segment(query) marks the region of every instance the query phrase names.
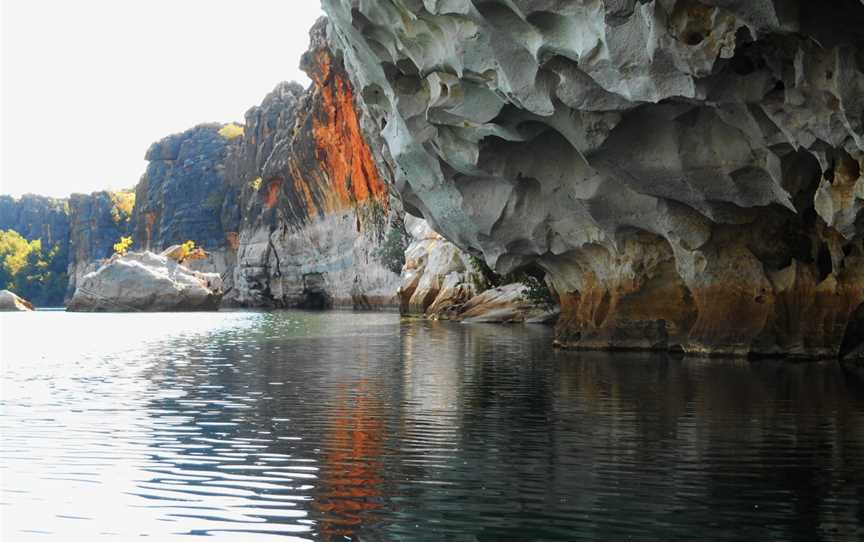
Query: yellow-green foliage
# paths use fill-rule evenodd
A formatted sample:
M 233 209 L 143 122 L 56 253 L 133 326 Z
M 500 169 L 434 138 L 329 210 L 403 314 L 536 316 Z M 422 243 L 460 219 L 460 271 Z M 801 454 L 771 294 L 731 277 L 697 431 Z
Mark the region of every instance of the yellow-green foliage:
M 114 252 L 119 255 L 125 255 L 130 247 L 133 243 L 133 240 L 131 236 L 121 236 L 119 241 L 113 245 Z
M 186 259 L 189 255 L 195 248 L 195 242 L 191 240 L 187 240 L 186 242 L 181 245 L 181 254 L 179 260 L 181 262 Z
M 259 177 L 250 182 L 250 186 L 254 189 L 252 190 L 258 191 L 260 188 L 262 184 L 262 179 L 263 178 Z
M 112 218 L 115 223 L 128 222 L 131 218 L 135 202 L 135 193 L 131 191 L 110 192 L 110 196 L 113 204 L 111 211 Z
M 0 231 L 0 262 L 5 270 L 12 276 L 16 275 L 24 268 L 28 261 L 28 257 L 33 253 L 41 253 L 41 240 L 28 241 L 17 232 L 13 230 L 7 230 L 5 231 Z M 5 288 L 6 284 L 1 286 Z
M 67 282 L 66 267 L 66 254 L 59 244 L 44 252 L 41 240 L 28 241 L 14 230 L 0 231 L 0 289 L 8 289 L 38 305 L 50 306 L 59 305 L 62 301 Z
M 233 123 L 230 123 L 222 127 L 219 131 L 218 130 L 219 135 L 228 140 L 232 140 L 243 135 L 244 133 L 244 126 Z

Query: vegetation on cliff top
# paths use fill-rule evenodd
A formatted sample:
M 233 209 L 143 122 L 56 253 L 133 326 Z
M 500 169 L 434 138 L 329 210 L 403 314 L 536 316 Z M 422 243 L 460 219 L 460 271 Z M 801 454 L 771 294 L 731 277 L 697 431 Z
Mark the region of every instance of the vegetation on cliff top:
M 240 125 L 233 123 L 229 123 L 224 126 L 218 131 L 219 135 L 228 140 L 232 140 L 243 135 L 244 133 L 244 127 Z
M 41 240 L 28 241 L 16 231 L 11 230 L 0 230 L 0 288 L 10 290 L 38 306 L 58 306 L 62 304 L 67 284 L 67 276 L 65 266 L 66 258 L 60 243 L 50 248 L 43 248 Z
M 116 224 L 127 222 L 131 219 L 135 203 L 135 191 L 120 191 L 116 192 L 108 192 L 113 205 L 110 211 L 112 219 Z

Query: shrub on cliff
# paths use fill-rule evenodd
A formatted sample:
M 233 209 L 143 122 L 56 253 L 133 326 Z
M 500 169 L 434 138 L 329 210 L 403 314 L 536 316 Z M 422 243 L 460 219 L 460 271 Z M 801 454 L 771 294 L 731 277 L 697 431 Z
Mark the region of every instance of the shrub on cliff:
M 133 240 L 131 236 L 122 236 L 118 242 L 113 245 L 113 249 L 116 254 L 121 255 L 125 255 L 133 243 Z
M 244 133 L 244 127 L 240 125 L 233 123 L 229 123 L 224 126 L 218 131 L 219 135 L 228 140 L 232 140 L 243 135 Z
M 112 207 L 110 211 L 112 219 L 117 225 L 123 222 L 128 222 L 131 218 L 135 203 L 135 193 L 131 191 L 122 191 L 110 193 L 110 198 L 112 202 Z
M 191 240 L 188 240 L 181 245 L 181 253 L 178 261 L 182 262 L 182 261 L 186 260 L 195 248 L 195 242 Z
M 373 254 L 376 260 L 383 266 L 396 274 L 400 274 L 405 262 L 405 251 L 408 245 L 408 235 L 405 229 L 404 223 L 394 221 L 394 224 L 387 230 L 383 242 Z

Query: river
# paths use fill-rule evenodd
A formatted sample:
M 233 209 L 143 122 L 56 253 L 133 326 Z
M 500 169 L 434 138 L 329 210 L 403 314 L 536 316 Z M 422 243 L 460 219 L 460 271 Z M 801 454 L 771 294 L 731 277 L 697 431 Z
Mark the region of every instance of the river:
M 833 363 L 686 359 L 655 354 L 557 352 L 551 346 L 551 330 L 540 326 L 471 325 L 404 319 L 393 313 L 287 312 L 117 315 L 50 312 L 0 315 L 2 394 L 0 401 L 0 540 L 189 539 L 188 534 L 213 535 L 215 540 L 636 540 L 864 540 L 864 372 Z

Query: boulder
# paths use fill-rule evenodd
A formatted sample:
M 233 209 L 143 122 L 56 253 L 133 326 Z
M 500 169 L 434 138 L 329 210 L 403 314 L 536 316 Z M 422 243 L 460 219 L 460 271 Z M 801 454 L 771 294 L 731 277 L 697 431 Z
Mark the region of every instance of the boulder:
M 558 312 L 557 307 L 544 307 L 533 302 L 528 299 L 525 285 L 521 283 L 512 283 L 487 290 L 472 298 L 460 308 L 457 318 L 465 323 L 514 323 L 518 322 L 533 323 L 552 323 L 557 318 Z
M 405 264 L 402 271 L 399 295 L 403 313 L 423 314 L 435 318 L 449 318 L 456 308 L 478 293 L 477 285 L 483 284 L 483 277 L 473 269 L 468 255 L 430 228 L 426 221 L 406 215 L 405 222 L 411 241 L 405 253 Z
M 33 311 L 35 308 L 31 303 L 18 296 L 14 293 L 8 290 L 2 290 L 0 293 L 0 311 L 4 312 L 23 311 Z
M 83 277 L 67 307 L 68 311 L 93 312 L 184 311 L 217 310 L 222 297 L 222 281 L 219 274 L 195 272 L 167 257 L 145 251 L 113 256 L 97 270 Z

